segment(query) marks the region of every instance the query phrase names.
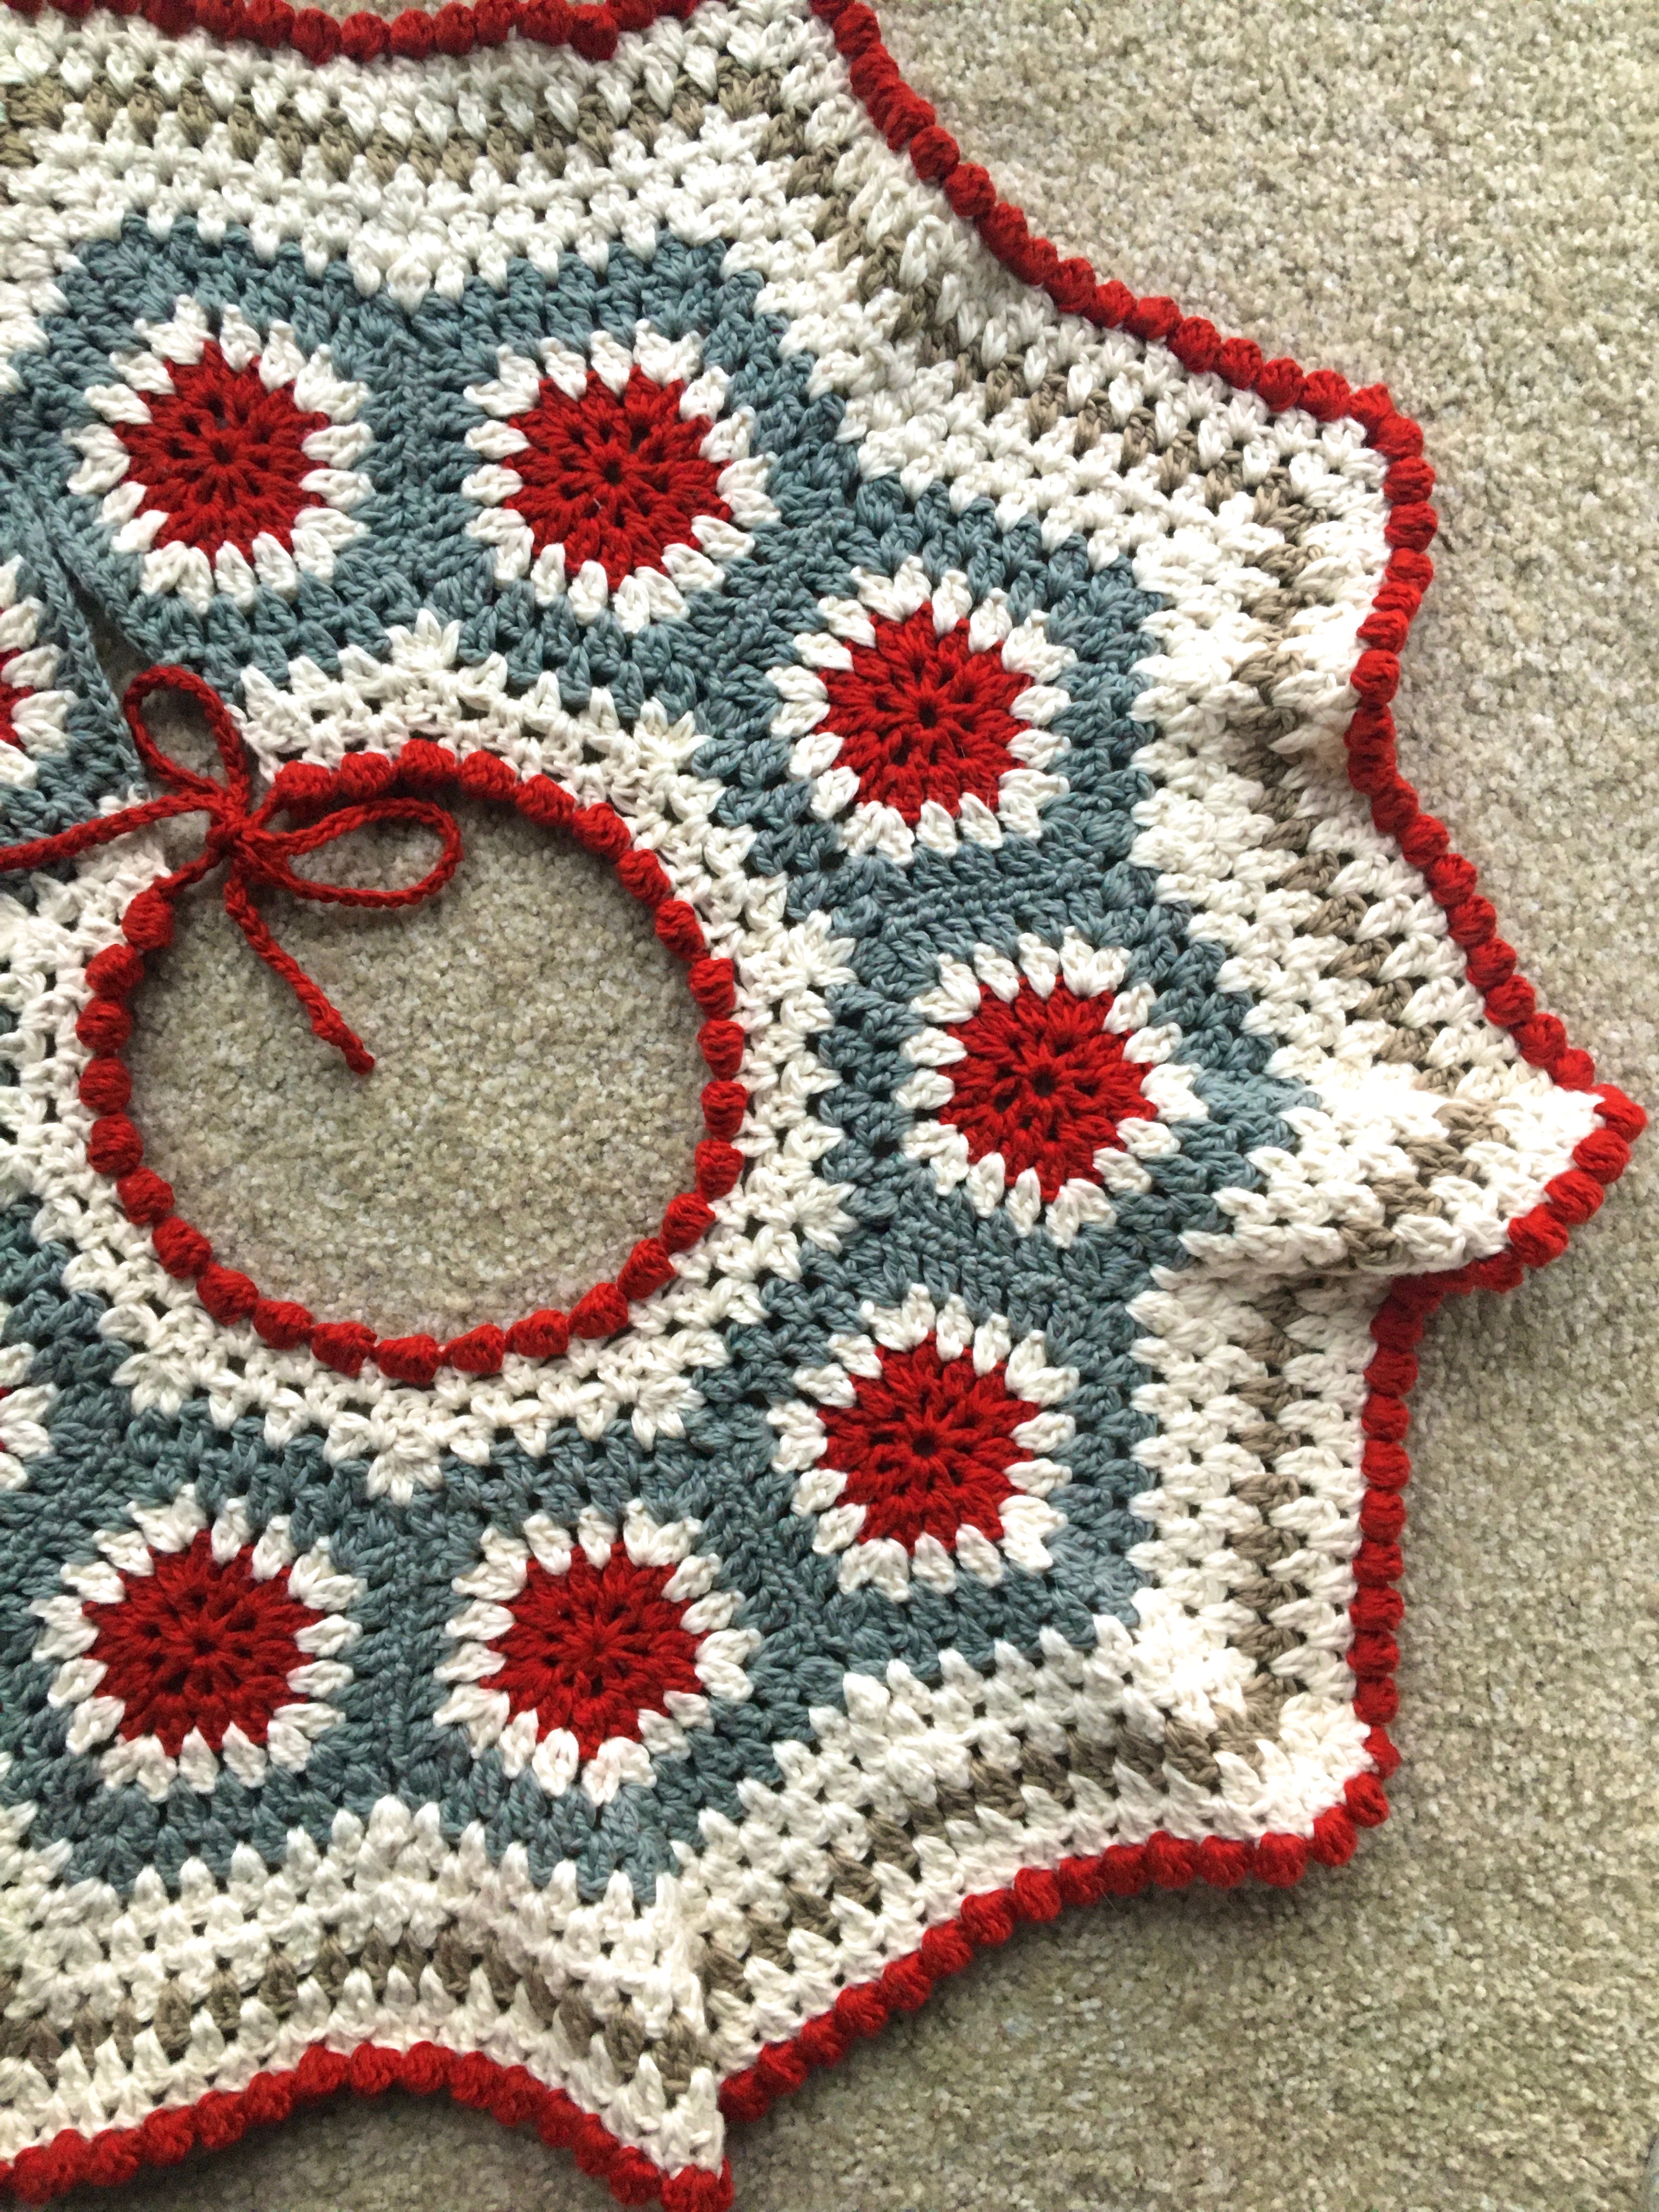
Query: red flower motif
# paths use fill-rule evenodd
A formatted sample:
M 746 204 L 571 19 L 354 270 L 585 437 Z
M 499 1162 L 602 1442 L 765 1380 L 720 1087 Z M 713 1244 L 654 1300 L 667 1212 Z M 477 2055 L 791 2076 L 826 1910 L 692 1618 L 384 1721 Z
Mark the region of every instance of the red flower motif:
M 562 544 L 569 574 L 591 560 L 600 562 L 613 591 L 636 568 L 660 570 L 669 545 L 696 543 L 693 525 L 700 517 L 730 521 L 732 512 L 718 493 L 720 470 L 699 451 L 712 426 L 708 417 L 681 416 L 682 380 L 659 385 L 635 366 L 620 398 L 598 375 L 591 375 L 580 399 L 544 381 L 535 406 L 509 420 L 529 443 L 508 464 L 522 483 L 502 503 L 518 513 L 528 526 L 538 553 L 549 544 Z
M 118 1731 L 125 1739 L 152 1735 L 174 1759 L 192 1728 L 216 1753 L 234 1723 L 252 1743 L 264 1744 L 270 1719 L 281 1706 L 303 1701 L 304 1693 L 289 1688 L 289 1674 L 307 1662 L 297 1637 L 323 1617 L 289 1595 L 286 1570 L 262 1581 L 252 1574 L 252 1549 L 243 1549 L 222 1566 L 214 1558 L 210 1534 L 204 1530 L 185 1552 L 155 1553 L 150 1574 L 122 1574 L 125 1598 L 113 1603 L 86 1603 L 83 1613 L 97 1632 L 88 1656 L 106 1668 L 98 1694 L 119 1698 L 125 1708 Z
M 931 608 L 925 605 L 902 622 L 874 617 L 875 643 L 851 646 L 851 669 L 826 671 L 822 678 L 830 702 L 824 726 L 842 738 L 838 763 L 857 774 L 861 803 L 890 805 L 912 827 L 930 799 L 954 816 L 966 794 L 996 810 L 1001 777 L 1020 765 L 1008 745 L 1023 730 L 1008 709 L 1030 679 L 1005 667 L 998 652 L 971 650 L 965 624 L 939 635 Z
M 16 731 L 14 716 L 16 707 L 31 694 L 27 688 L 17 688 L 0 678 L 0 741 L 21 750 L 21 741 Z
M 228 542 L 251 560 L 254 538 L 267 533 L 289 550 L 293 527 L 301 512 L 318 502 L 302 486 L 319 465 L 304 451 L 304 441 L 329 425 L 326 416 L 301 410 L 287 386 L 267 390 L 254 364 L 233 372 L 216 343 L 209 340 L 198 362 L 171 365 L 172 392 L 143 394 L 151 416 L 148 423 L 118 422 L 112 426 L 130 456 L 131 475 L 146 488 L 145 507 L 166 514 L 155 544 L 183 543 L 211 553 Z
M 1011 1433 L 1040 1410 L 1036 1405 L 1010 1395 L 1000 1364 L 981 1376 L 967 1355 L 944 1362 L 931 1336 L 912 1351 L 881 1351 L 882 1376 L 854 1378 L 854 1406 L 825 1410 L 822 1417 L 828 1440 L 823 1463 L 847 1477 L 838 1504 L 866 1507 L 859 1541 L 893 1537 L 912 1552 L 923 1534 L 953 1549 L 959 1529 L 969 1524 L 994 1542 L 1002 1535 L 1001 1507 L 1015 1492 L 1006 1471 L 1024 1455 Z
M 640 1711 L 665 1712 L 668 1692 L 703 1693 L 694 1664 L 699 1639 L 682 1625 L 686 1606 L 662 1595 L 676 1568 L 635 1565 L 618 1547 L 601 1570 L 578 1553 L 565 1573 L 552 1574 L 532 1558 L 528 1564 L 525 1588 L 510 1606 L 514 1625 L 490 1644 L 504 1662 L 489 1681 L 506 1694 L 513 1715 L 534 1711 L 539 1739 L 558 1728 L 574 1734 L 585 1760 L 611 1737 L 640 1739 Z
M 1024 981 L 1012 1002 L 986 992 L 978 1013 L 946 1031 L 963 1043 L 966 1056 L 945 1070 L 953 1086 L 952 1098 L 938 1110 L 939 1119 L 962 1130 L 973 1161 L 1000 1152 L 1010 1183 L 1029 1167 L 1037 1172 L 1043 1200 L 1050 1202 L 1068 1179 L 1099 1182 L 1093 1155 L 1102 1147 L 1121 1148 L 1120 1124 L 1127 1119 L 1153 1119 L 1156 1109 L 1142 1095 L 1140 1069 L 1125 1058 L 1124 1039 L 1102 1026 L 1114 1000 L 1109 994 L 1079 998 L 1058 981 L 1046 998 Z

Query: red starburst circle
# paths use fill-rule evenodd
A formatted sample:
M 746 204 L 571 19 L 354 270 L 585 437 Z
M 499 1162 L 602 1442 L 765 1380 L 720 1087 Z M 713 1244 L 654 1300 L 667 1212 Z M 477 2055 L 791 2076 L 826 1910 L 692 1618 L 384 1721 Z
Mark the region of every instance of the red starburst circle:
M 662 570 L 664 553 L 672 545 L 695 544 L 694 525 L 700 518 L 731 521 L 731 510 L 719 494 L 720 471 L 700 450 L 713 424 L 706 416 L 682 416 L 683 380 L 659 385 L 635 366 L 620 396 L 593 374 L 578 398 L 544 381 L 534 407 L 509 419 L 528 444 L 510 460 L 522 486 L 504 501 L 529 526 L 537 552 L 555 543 L 563 546 L 567 572 L 573 574 L 588 561 L 599 562 L 613 591 L 635 569 Z
M 1009 745 L 1023 729 L 1008 709 L 1029 679 L 1005 667 L 997 652 L 971 650 L 964 624 L 939 635 L 930 606 L 924 606 L 902 622 L 874 617 L 875 643 L 851 646 L 851 668 L 825 672 L 823 680 L 830 703 L 824 724 L 842 739 L 838 762 L 858 775 L 860 803 L 890 805 L 913 827 L 929 800 L 956 815 L 966 794 L 996 810 L 1001 777 L 1019 765 Z
M 932 1336 L 910 1351 L 881 1351 L 881 1376 L 855 1378 L 854 1407 L 824 1410 L 825 1464 L 847 1478 L 838 1503 L 866 1508 L 860 1540 L 894 1538 L 911 1552 L 924 1534 L 951 1549 L 963 1526 L 971 1526 L 993 1542 L 1002 1535 L 1001 1507 L 1015 1492 L 1006 1470 L 1024 1455 L 1012 1432 L 1040 1409 L 1009 1393 L 1001 1364 L 980 1375 L 968 1356 L 942 1361 Z
M 233 1724 L 253 1744 L 264 1743 L 270 1721 L 278 1708 L 304 1700 L 289 1684 L 289 1673 L 307 1662 L 297 1637 L 323 1616 L 290 1595 L 286 1570 L 262 1580 L 254 1577 L 249 1547 L 222 1564 L 215 1559 L 210 1535 L 204 1530 L 184 1552 L 155 1553 L 149 1574 L 122 1574 L 124 1598 L 111 1603 L 86 1603 L 83 1613 L 97 1632 L 88 1656 L 105 1668 L 98 1694 L 121 1699 L 124 1708 L 118 1732 L 125 1739 L 154 1735 L 169 1756 L 177 1758 L 186 1735 L 195 1729 L 215 1753 Z
M 293 526 L 301 512 L 317 502 L 303 482 L 319 465 L 305 451 L 305 440 L 328 426 L 328 417 L 301 410 L 285 385 L 268 390 L 254 364 L 233 371 L 216 343 L 209 340 L 198 362 L 172 364 L 170 392 L 144 394 L 149 421 L 112 425 L 128 454 L 131 476 L 146 488 L 145 507 L 166 514 L 155 541 L 159 546 L 179 542 L 211 553 L 227 543 L 251 560 L 254 538 L 267 534 L 290 550 Z
M 582 1759 L 591 1759 L 605 1741 L 617 1737 L 639 1740 L 641 1711 L 666 1713 L 669 1692 L 702 1693 L 695 1663 L 699 1638 L 683 1626 L 686 1606 L 663 1595 L 675 1568 L 637 1565 L 617 1548 L 601 1569 L 578 1553 L 565 1572 L 551 1573 L 536 1559 L 529 1560 L 524 1589 L 512 1603 L 513 1626 L 490 1644 L 503 1660 L 490 1684 L 507 1696 L 511 1713 L 535 1712 L 538 1740 L 558 1728 L 575 1735 Z
M 1124 1039 L 1103 1027 L 1113 1002 L 1109 994 L 1079 998 L 1058 981 L 1046 998 L 1024 981 L 1015 999 L 1006 1001 L 988 992 L 975 1016 L 947 1030 L 964 1047 L 964 1057 L 947 1067 L 953 1097 L 939 1109 L 939 1119 L 961 1129 L 975 1162 L 995 1152 L 1002 1156 L 1010 1183 L 1027 1169 L 1036 1170 L 1045 1203 L 1070 1179 L 1100 1182 L 1093 1155 L 1101 1148 L 1121 1149 L 1120 1126 L 1125 1120 L 1153 1118 L 1156 1110 L 1142 1094 L 1140 1068 L 1125 1057 Z

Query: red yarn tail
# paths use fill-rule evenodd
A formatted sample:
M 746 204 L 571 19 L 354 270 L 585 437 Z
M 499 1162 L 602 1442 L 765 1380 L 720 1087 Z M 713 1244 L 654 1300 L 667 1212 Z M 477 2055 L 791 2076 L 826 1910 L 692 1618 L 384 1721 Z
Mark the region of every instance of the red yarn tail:
M 258 958 L 288 984 L 306 1012 L 314 1034 L 324 1042 L 338 1048 L 354 1073 L 367 1075 L 375 1065 L 374 1058 L 318 985 L 278 944 L 252 904 L 240 872 L 233 870 L 224 885 L 223 905 Z

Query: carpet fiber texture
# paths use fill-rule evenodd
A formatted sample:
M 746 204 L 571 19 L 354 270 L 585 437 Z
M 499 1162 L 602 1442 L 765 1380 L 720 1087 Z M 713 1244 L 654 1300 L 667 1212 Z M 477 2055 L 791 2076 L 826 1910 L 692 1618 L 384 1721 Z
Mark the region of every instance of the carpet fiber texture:
M 1652 1541 L 1652 1441 L 1659 1419 L 1652 1161 L 1642 1152 L 1595 1234 L 1510 1299 L 1454 1307 L 1436 1324 L 1418 1394 L 1395 1815 L 1348 1868 L 1285 1894 L 1152 1896 L 1026 1931 L 745 2135 L 738 2166 L 744 2212 L 1630 2212 L 1659 2112 L 1658 1575 Z M 1390 384 L 1440 472 L 1438 577 L 1405 659 L 1401 763 L 1476 863 L 1526 967 L 1610 1079 L 1650 1103 L 1659 1093 L 1659 769 L 1652 360 L 1659 228 L 1644 190 L 1659 101 L 1659 23 L 1648 8 L 1320 0 L 1289 6 L 894 0 L 880 12 L 895 52 L 964 147 L 1066 252 L 1302 362 Z M 192 1212 L 221 1224 L 234 1261 L 306 1293 L 326 1279 L 382 1325 L 443 1329 L 516 1308 L 526 1252 L 550 1251 L 574 1279 L 607 1270 L 680 1181 L 696 1089 L 690 1014 L 660 949 L 611 892 L 492 831 L 478 839 L 463 890 L 383 932 L 283 915 L 281 934 L 389 1061 L 359 1099 L 224 930 L 189 927 L 135 1075 L 145 1116 Z M 443 2105 L 318 2111 L 272 2137 L 80 2203 L 111 2212 L 570 2212 L 611 2200 L 535 2141 Z M 428 1085 L 422 1036 L 467 1039 L 459 1079 Z M 258 1138 L 218 1152 L 181 1134 L 240 1120 Z M 320 1201 L 296 1227 L 289 1199 L 301 1165 Z M 523 1196 L 492 1197 L 518 1162 Z

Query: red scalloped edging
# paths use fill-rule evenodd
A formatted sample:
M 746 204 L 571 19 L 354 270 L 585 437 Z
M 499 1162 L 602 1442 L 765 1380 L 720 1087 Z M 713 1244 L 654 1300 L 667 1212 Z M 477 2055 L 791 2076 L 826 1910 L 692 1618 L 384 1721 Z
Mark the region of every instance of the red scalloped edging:
M 605 2183 L 619 2203 L 635 2207 L 660 2203 L 665 2212 L 728 2212 L 734 2197 L 729 2160 L 716 2172 L 690 2166 L 667 2175 L 641 2150 L 625 2144 L 562 2091 L 541 2084 L 522 2066 L 504 2067 L 480 2053 L 457 2053 L 427 2041 L 404 2051 L 366 2044 L 346 2054 L 313 2045 L 291 2069 L 259 2073 L 240 2093 L 210 2092 L 189 2106 L 161 2107 L 136 2127 L 107 2129 L 90 2139 L 70 2129 L 0 2165 L 0 2185 L 24 2203 L 43 2203 L 86 2185 L 112 2186 L 131 2182 L 143 2167 L 179 2164 L 194 2148 L 219 2150 L 236 2142 L 250 2126 L 270 2126 L 288 2118 L 295 2107 L 320 2101 L 344 2089 L 372 2098 L 395 2087 L 423 2096 L 447 2090 L 454 2101 L 487 2112 L 507 2126 L 532 2124 L 550 2148 L 570 2150 L 581 2171 Z
M 655 853 L 635 844 L 623 818 L 605 803 L 580 809 L 565 787 L 542 774 L 521 779 L 500 756 L 480 750 L 459 758 L 451 749 L 416 738 L 394 757 L 374 750 L 349 754 L 333 772 L 304 762 L 283 765 L 261 814 L 285 811 L 315 822 L 333 809 L 403 796 L 428 799 L 447 789 L 507 804 L 542 829 L 567 830 L 584 848 L 609 861 L 627 893 L 652 913 L 656 937 L 687 968 L 687 988 L 705 1018 L 697 1041 L 711 1076 L 701 1096 L 705 1135 L 695 1149 L 696 1188 L 670 1200 L 656 1234 L 637 1242 L 615 1278 L 592 1285 L 568 1313 L 543 1308 L 504 1328 L 486 1322 L 444 1344 L 424 1334 L 381 1340 L 362 1322 L 319 1322 L 297 1302 L 267 1297 L 249 1277 L 217 1261 L 209 1237 L 176 1212 L 172 1186 L 143 1164 L 143 1136 L 128 1111 L 132 1083 L 121 1054 L 134 1024 L 129 1002 L 145 976 L 145 956 L 172 941 L 173 902 L 191 887 L 188 872 L 145 888 L 129 902 L 121 919 L 125 941 L 94 955 L 86 970 L 93 994 L 76 1022 L 76 1035 L 94 1054 L 80 1077 L 79 1098 L 95 1115 L 86 1147 L 89 1165 L 112 1180 L 127 1218 L 149 1230 L 157 1260 L 172 1277 L 193 1282 L 201 1304 L 222 1326 L 247 1320 L 264 1342 L 279 1351 L 305 1346 L 323 1364 L 355 1380 L 371 1359 L 389 1379 L 428 1388 L 441 1364 L 481 1377 L 498 1373 L 507 1355 L 542 1360 L 564 1356 L 571 1338 L 603 1339 L 629 1326 L 630 1306 L 674 1279 L 673 1255 L 696 1244 L 716 1218 L 709 1201 L 732 1189 L 744 1163 L 733 1144 L 750 1100 L 738 1077 L 746 1040 L 735 1019 L 735 969 L 731 960 L 713 958 L 693 908 L 678 897 Z
M 431 11 L 411 7 L 391 20 L 363 11 L 341 20 L 314 8 L 294 9 L 286 0 L 4 0 L 10 10 L 31 19 L 49 9 L 79 21 L 96 12 L 142 17 L 165 35 L 178 36 L 195 29 L 227 41 L 246 40 L 273 51 L 291 50 L 317 66 L 343 57 L 362 64 L 389 58 L 424 61 L 437 54 L 459 58 L 476 49 L 501 46 L 514 36 L 552 47 L 569 46 L 586 59 L 597 62 L 612 58 L 622 34 L 647 29 L 662 16 L 688 17 L 703 0 L 601 0 L 601 4 L 572 6 L 568 0 L 477 0 L 475 5 L 447 4 Z
M 1438 527 L 1421 431 L 1377 385 L 1357 392 L 1334 371 L 1307 372 L 1157 297 L 1141 299 L 1036 234 L 981 167 L 965 161 L 931 105 L 907 84 L 864 0 L 810 0 L 849 64 L 854 89 L 892 149 L 903 151 L 1018 279 L 1042 289 L 1061 311 L 1167 347 L 1192 374 L 1214 373 L 1279 411 L 1298 405 L 1324 422 L 1352 416 L 1386 459 L 1389 559 L 1351 681 L 1360 702 L 1345 736 L 1351 781 L 1370 800 L 1373 822 L 1423 873 L 1494 1024 L 1511 1032 L 1523 1057 L 1565 1088 L 1596 1091 L 1601 1127 L 1584 1138 L 1539 1206 L 1509 1224 L 1504 1250 L 1454 1272 L 1395 1280 L 1370 1325 L 1376 1345 L 1361 1419 L 1364 1477 L 1349 1659 L 1374 1773 L 1353 1775 L 1307 1837 L 1270 1833 L 1249 1844 L 1212 1838 L 1196 1843 L 1158 1831 L 1146 1842 L 1019 1873 L 1008 1888 L 966 1898 L 957 1918 L 928 1929 L 920 1946 L 721 2084 L 721 2109 L 732 2119 L 751 2119 L 890 2020 L 924 2004 L 936 1982 L 968 1966 L 975 1950 L 1006 1942 L 1021 1920 L 1051 1921 L 1065 1906 L 1192 1885 L 1294 1887 L 1311 1863 L 1345 1864 L 1364 1829 L 1387 1819 L 1385 1782 L 1400 1763 L 1385 1727 L 1397 1710 L 1397 1644 L 1410 1389 L 1417 1375 L 1415 1352 L 1431 1316 L 1448 1296 L 1510 1289 L 1559 1255 L 1623 1170 L 1647 1116 L 1620 1091 L 1595 1083 L 1594 1063 L 1538 1006 L 1468 863 L 1398 770 L 1390 703 L 1399 683 L 1399 653 L 1433 570 L 1426 550 Z M 665 2175 L 558 2092 L 476 2055 L 462 2059 L 428 2044 L 406 2055 L 364 2045 L 350 2057 L 313 2050 L 291 2074 L 259 2076 L 240 2096 L 210 2094 L 89 2142 L 70 2130 L 0 2169 L 0 2184 L 38 2203 L 88 2179 L 126 2180 L 144 2163 L 174 2163 L 191 2144 L 234 2141 L 249 2122 L 283 2118 L 296 2100 L 349 2087 L 371 2095 L 397 2084 L 422 2094 L 441 2087 L 512 2124 L 529 2118 L 629 2204 L 661 2200 L 667 2212 L 725 2212 L 732 2201 L 730 2166 Z M 477 9 L 447 6 L 435 16 L 352 17 L 339 33 L 366 24 L 388 34 L 381 52 L 462 52 L 518 33 L 607 58 L 618 31 L 646 27 L 661 14 L 690 15 L 698 0 L 622 0 L 577 14 L 557 0 L 482 0 Z M 123 0 L 113 12 L 141 13 L 166 30 L 193 25 L 305 52 L 331 19 L 266 0 Z M 5 0 L 19 14 L 91 12 L 83 0 Z M 110 2172 L 93 2171 L 99 2145 L 109 2145 Z

